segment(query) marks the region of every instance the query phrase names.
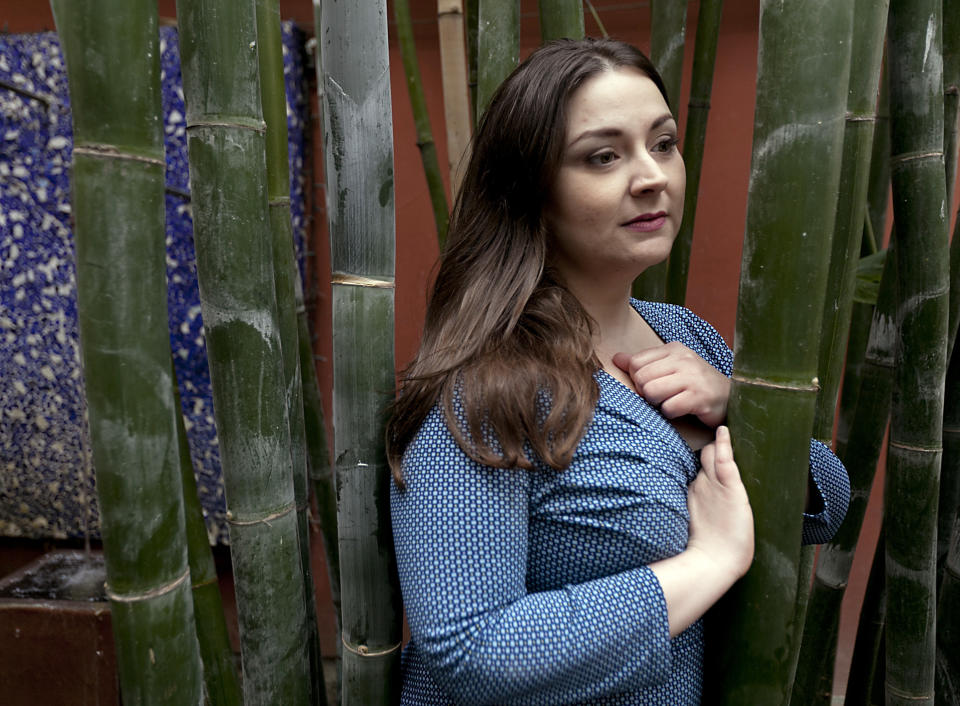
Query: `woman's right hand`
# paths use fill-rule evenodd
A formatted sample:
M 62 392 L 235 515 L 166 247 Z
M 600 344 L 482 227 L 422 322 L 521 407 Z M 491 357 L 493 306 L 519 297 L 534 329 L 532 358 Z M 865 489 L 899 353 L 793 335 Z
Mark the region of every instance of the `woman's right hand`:
M 666 603 L 671 637 L 677 635 L 697 620 L 747 571 L 752 561 L 754 549 L 754 531 L 752 510 L 733 455 L 729 431 L 725 426 L 719 426 L 715 440 L 701 450 L 701 471 L 689 488 L 687 502 L 690 515 L 690 527 L 687 547 L 681 554 L 648 565 L 660 583 Z

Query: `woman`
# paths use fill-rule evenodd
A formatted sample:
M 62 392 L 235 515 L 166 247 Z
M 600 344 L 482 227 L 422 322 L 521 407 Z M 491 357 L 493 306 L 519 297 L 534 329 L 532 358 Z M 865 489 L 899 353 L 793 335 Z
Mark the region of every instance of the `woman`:
M 404 654 L 403 704 L 696 704 L 700 701 L 704 612 L 747 570 L 753 555 L 753 518 L 724 426 L 733 355 L 713 328 L 684 308 L 630 300 L 630 284 L 640 272 L 666 258 L 680 223 L 686 178 L 662 81 L 646 57 L 629 45 L 607 40 L 563 41 L 536 50 L 499 88 L 482 119 L 431 297 L 420 351 L 408 371 L 388 429 L 388 451 L 395 478 L 391 501 L 400 580 L 412 638 Z M 843 467 L 822 445 L 812 444 L 810 514 L 805 516 L 805 540 L 826 541 L 844 515 L 849 488 Z

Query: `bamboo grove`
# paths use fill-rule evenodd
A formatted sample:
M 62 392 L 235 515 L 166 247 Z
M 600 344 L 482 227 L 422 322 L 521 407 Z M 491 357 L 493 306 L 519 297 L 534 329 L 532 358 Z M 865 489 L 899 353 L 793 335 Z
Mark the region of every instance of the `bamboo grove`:
M 231 663 L 214 571 L 201 520 L 171 368 L 163 292 L 163 147 L 159 111 L 155 7 L 142 0 L 52 0 L 69 74 L 75 140 L 73 173 L 81 337 L 110 596 L 124 703 L 319 704 L 334 690 L 343 704 L 384 705 L 396 702 L 403 620 L 389 522 L 383 415 L 395 387 L 394 332 L 395 252 L 405 246 L 396 229 L 388 22 L 393 19 L 440 248 L 474 126 L 496 87 L 519 61 L 522 45 L 603 29 L 604 5 L 576 0 L 542 0 L 537 4 L 540 38 L 522 38 L 520 0 L 437 0 L 447 162 L 442 168 L 429 118 L 409 2 L 313 0 L 331 273 L 332 357 L 334 436 L 329 444 L 291 237 L 279 10 L 276 0 L 177 0 L 197 263 L 225 487 L 239 620 L 242 681 Z M 754 508 L 758 548 L 752 569 L 708 616 L 706 691 L 714 704 L 831 704 L 840 612 L 879 460 L 886 454 L 882 534 L 862 610 L 845 703 L 960 705 L 960 352 L 954 345 L 960 308 L 960 245 L 949 233 L 956 170 L 960 64 L 960 0 L 761 0 L 753 148 L 734 346 L 735 364 L 729 414 L 736 454 Z M 638 279 L 634 291 L 644 298 L 684 303 L 716 59 L 721 52 L 721 0 L 700 0 L 695 32 L 686 32 L 687 3 L 652 0 L 650 54 L 664 78 L 673 111 L 686 117 L 683 147 L 688 176 L 683 226 L 668 263 Z M 851 473 L 852 499 L 845 525 L 815 560 L 799 540 L 811 436 L 833 446 Z M 337 685 L 324 683 L 309 547 L 311 490 L 319 515 L 340 634 Z M 683 76 L 690 76 L 689 104 L 681 106 Z M 121 440 L 114 431 L 120 422 L 137 429 Z M 894 224 L 885 223 L 891 183 Z M 156 527 L 133 519 L 163 517 Z

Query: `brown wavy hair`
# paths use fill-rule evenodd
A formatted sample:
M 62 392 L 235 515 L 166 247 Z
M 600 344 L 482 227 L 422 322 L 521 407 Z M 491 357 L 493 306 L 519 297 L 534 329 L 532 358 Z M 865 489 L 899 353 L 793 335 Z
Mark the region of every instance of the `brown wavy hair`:
M 417 356 L 401 376 L 401 388 L 387 426 L 387 455 L 395 480 L 402 486 L 401 459 L 431 408 L 440 404 L 452 434 L 466 454 L 482 464 L 503 468 L 534 468 L 529 452 L 557 471 L 566 468 L 593 412 L 599 393 L 593 375 L 600 365 L 593 348 L 594 321 L 548 265 L 549 235 L 541 213 L 558 171 L 564 149 L 567 107 L 572 94 L 592 76 L 618 68 L 632 66 L 651 78 L 666 99 L 664 84 L 649 59 L 629 44 L 608 39 L 556 40 L 534 51 L 496 90 L 478 127 L 459 196 L 451 217 L 447 247 L 441 257 L 427 311 L 423 336 Z

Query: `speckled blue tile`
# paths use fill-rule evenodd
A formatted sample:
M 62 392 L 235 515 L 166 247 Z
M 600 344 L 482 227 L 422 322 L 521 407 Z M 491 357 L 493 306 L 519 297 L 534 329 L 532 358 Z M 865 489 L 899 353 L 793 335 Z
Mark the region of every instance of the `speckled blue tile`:
M 93 476 L 87 461 L 85 406 L 79 360 L 69 182 L 72 139 L 66 78 L 55 34 L 0 35 L 0 381 L 0 535 L 60 538 L 96 534 L 98 525 Z M 171 342 L 200 494 L 212 540 L 227 542 L 224 500 L 196 277 L 190 214 L 184 109 L 175 28 L 161 29 L 163 100 L 166 145 L 168 298 Z M 283 34 L 288 97 L 292 208 L 295 236 L 302 266 L 304 215 L 302 172 L 309 97 L 304 88 L 303 34 L 289 23 L 284 23 Z

